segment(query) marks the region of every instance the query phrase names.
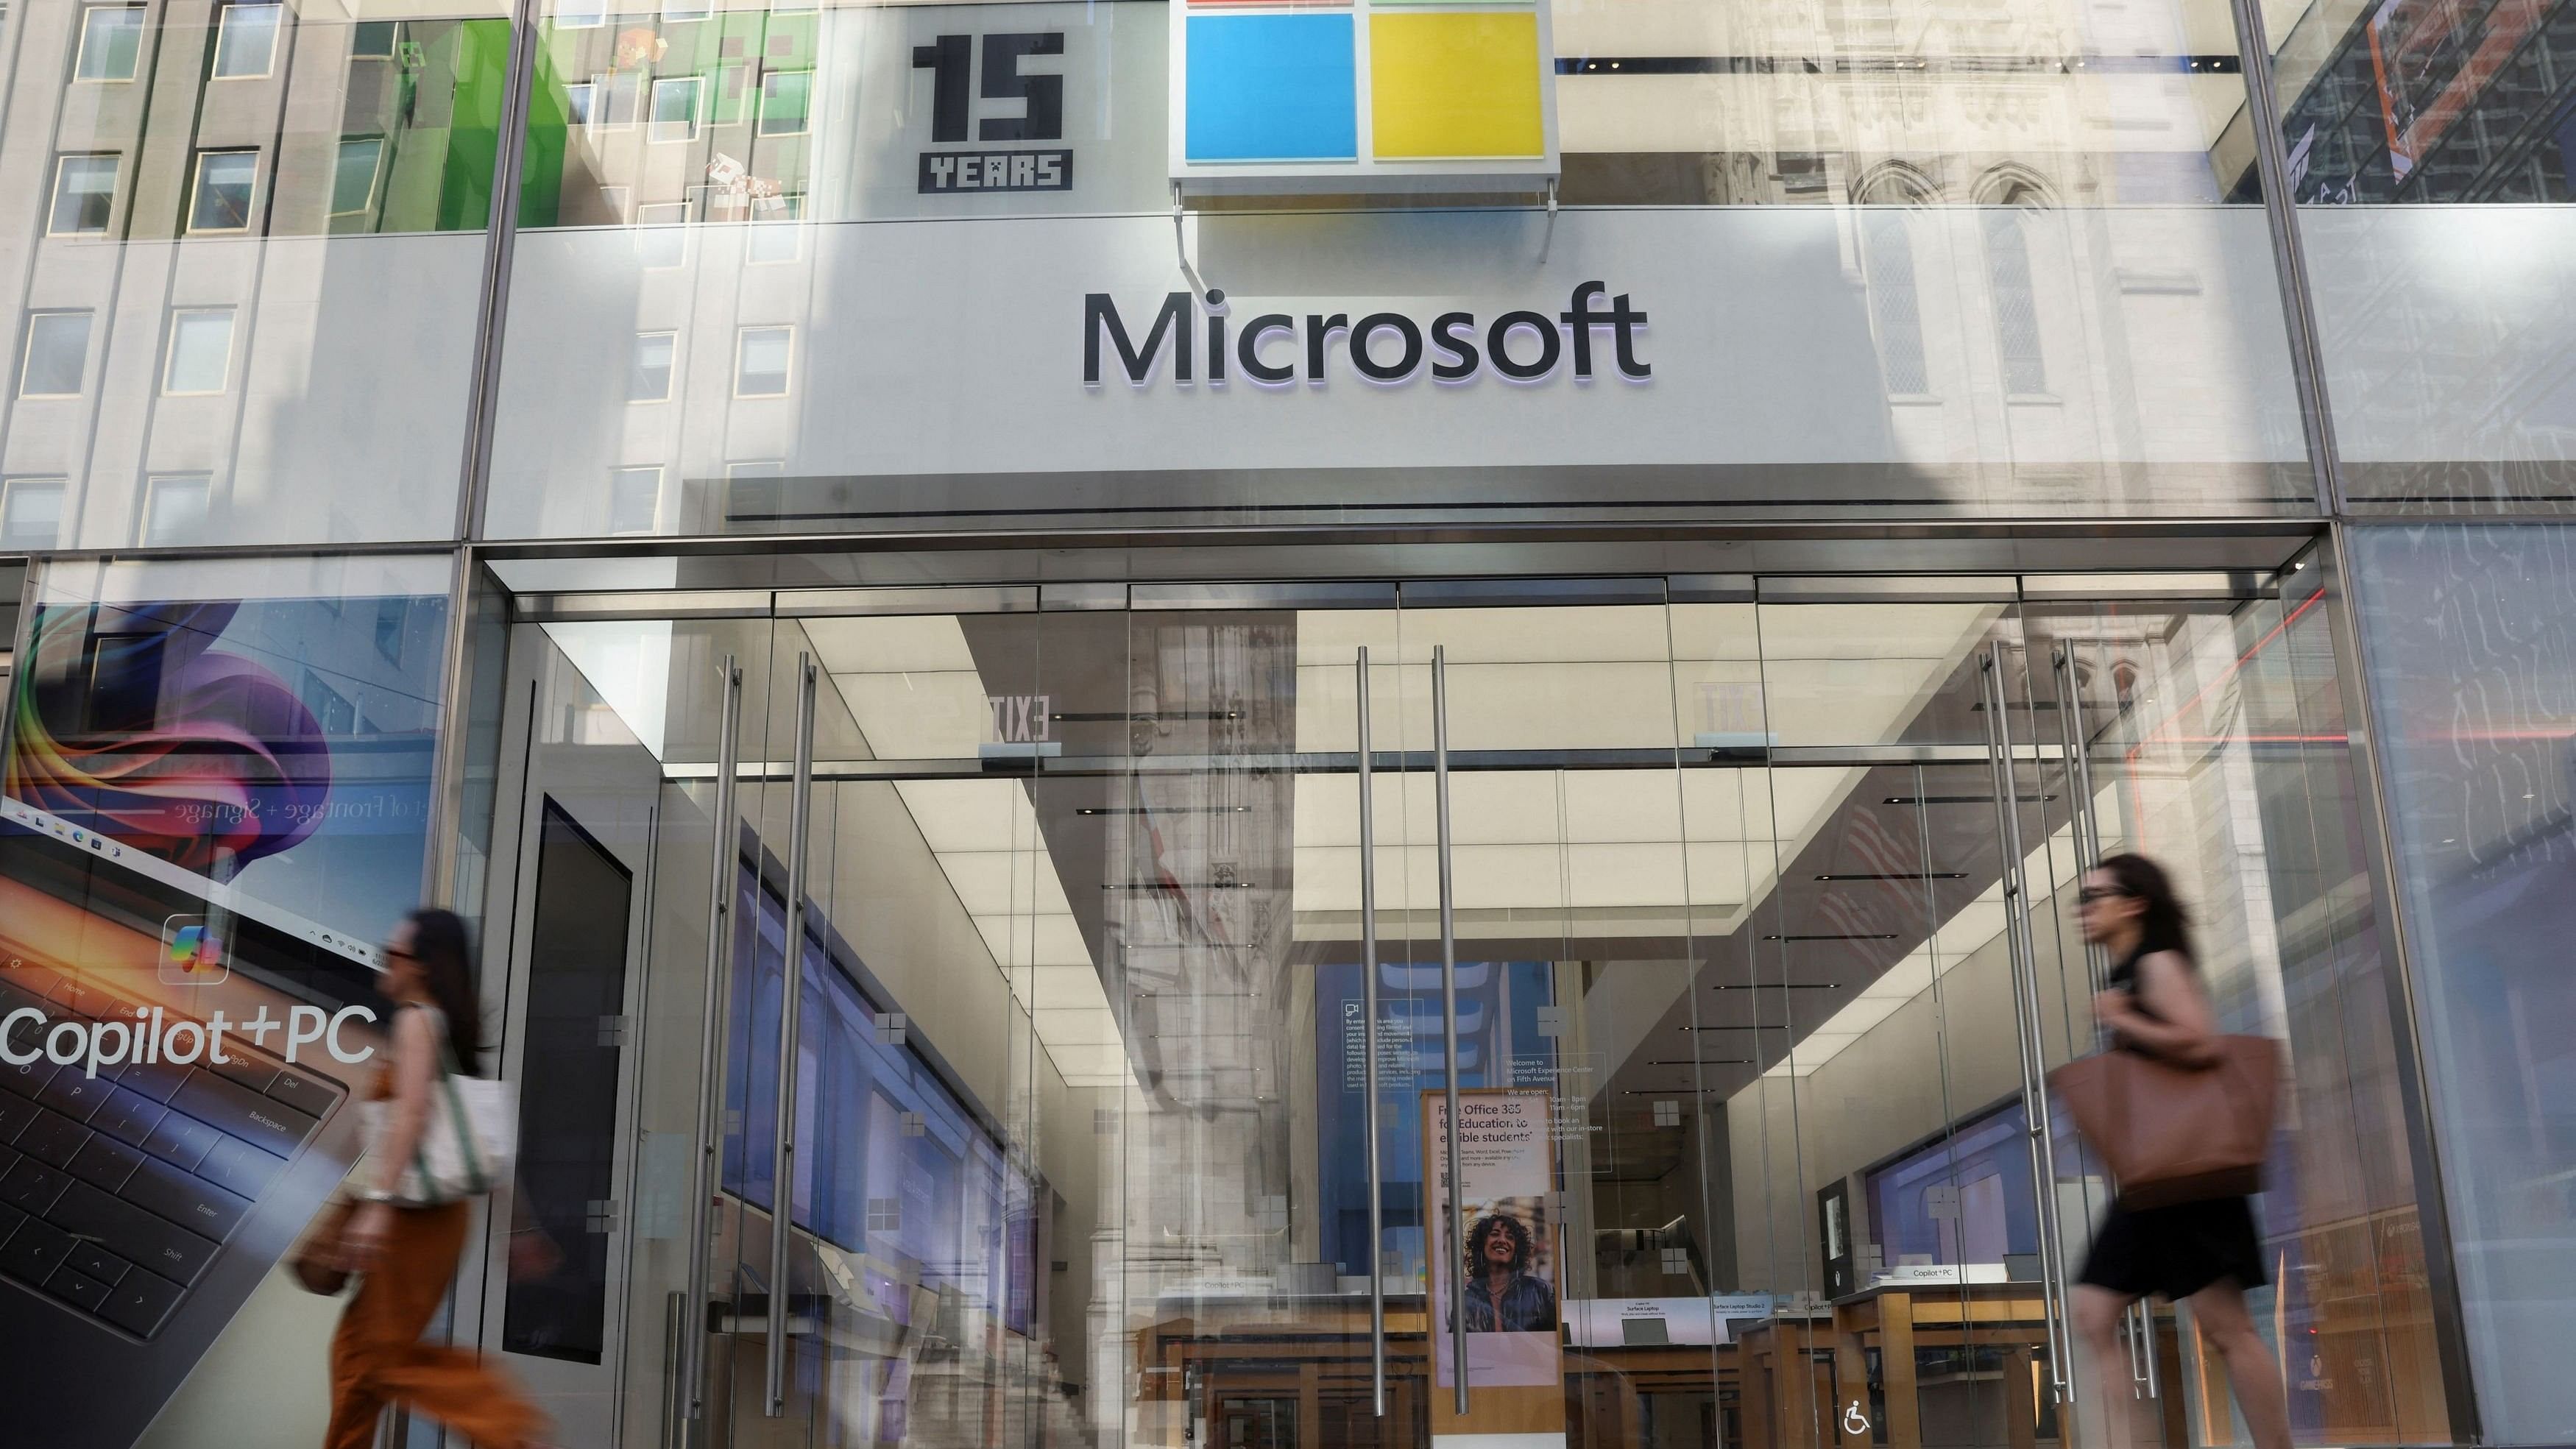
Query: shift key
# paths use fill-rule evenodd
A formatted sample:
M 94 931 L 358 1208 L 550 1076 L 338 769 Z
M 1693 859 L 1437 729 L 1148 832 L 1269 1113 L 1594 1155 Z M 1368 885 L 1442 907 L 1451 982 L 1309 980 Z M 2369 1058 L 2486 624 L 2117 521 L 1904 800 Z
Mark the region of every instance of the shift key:
M 46 1216 L 62 1229 L 94 1239 L 106 1250 L 184 1285 L 193 1284 L 209 1265 L 217 1250 L 215 1244 L 141 1209 L 108 1196 L 85 1183 L 74 1182 Z
M 314 1118 L 225 1078 L 203 1071 L 192 1074 L 171 1102 L 171 1106 L 236 1137 L 241 1138 L 281 1158 L 291 1157 L 316 1124 Z

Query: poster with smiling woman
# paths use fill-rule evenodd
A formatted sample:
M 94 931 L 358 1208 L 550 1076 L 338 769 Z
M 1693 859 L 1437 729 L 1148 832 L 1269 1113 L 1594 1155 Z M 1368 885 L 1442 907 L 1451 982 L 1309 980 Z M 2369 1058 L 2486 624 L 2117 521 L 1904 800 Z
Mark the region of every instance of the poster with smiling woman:
M 1432 1212 L 1435 1239 L 1429 1250 L 1435 1381 L 1432 1409 L 1434 1438 L 1465 1434 L 1563 1435 L 1559 1261 L 1561 1244 L 1549 1205 L 1557 1183 L 1550 1094 L 1544 1090 L 1488 1089 L 1459 1092 L 1458 1190 L 1453 1213 Z M 1434 1204 L 1449 1203 L 1447 1093 L 1433 1089 L 1422 1094 L 1425 1177 Z M 1466 1415 L 1457 1414 L 1453 1395 L 1456 1336 L 1463 1332 L 1470 1403 Z

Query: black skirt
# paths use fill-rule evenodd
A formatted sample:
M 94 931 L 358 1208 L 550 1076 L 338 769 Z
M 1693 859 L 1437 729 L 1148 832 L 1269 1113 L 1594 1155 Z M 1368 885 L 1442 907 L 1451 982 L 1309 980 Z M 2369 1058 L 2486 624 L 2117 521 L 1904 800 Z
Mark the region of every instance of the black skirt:
M 2178 1301 L 2223 1278 L 2250 1292 L 2270 1281 L 2247 1199 L 2239 1195 L 2132 1211 L 2114 1206 L 2098 1230 L 2079 1281 L 2132 1297 L 2156 1294 Z

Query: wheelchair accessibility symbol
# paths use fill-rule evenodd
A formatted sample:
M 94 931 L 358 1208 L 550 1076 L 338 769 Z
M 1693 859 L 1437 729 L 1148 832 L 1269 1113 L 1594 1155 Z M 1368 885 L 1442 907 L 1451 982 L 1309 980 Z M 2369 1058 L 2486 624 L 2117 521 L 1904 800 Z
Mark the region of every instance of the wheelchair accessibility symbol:
M 1842 1416 L 1842 1429 L 1848 1436 L 1865 1437 L 1871 1432 L 1872 1425 L 1863 1411 L 1859 1400 L 1855 1399 L 1847 1407 Z

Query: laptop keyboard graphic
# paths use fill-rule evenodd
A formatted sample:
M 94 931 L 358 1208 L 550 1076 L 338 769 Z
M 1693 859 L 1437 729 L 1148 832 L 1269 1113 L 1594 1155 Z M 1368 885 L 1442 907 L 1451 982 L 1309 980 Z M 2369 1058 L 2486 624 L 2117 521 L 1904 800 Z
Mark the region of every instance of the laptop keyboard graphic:
M 124 1064 L 87 1076 L 85 1064 L 0 1064 L 0 1276 L 39 1290 L 140 1338 L 151 1339 L 206 1271 L 263 1193 L 344 1097 L 343 1091 L 225 1034 L 226 1064 Z M 0 1018 L 27 1006 L 46 1012 L 47 1028 L 24 1022 L 8 1041 L 18 1055 L 40 1047 L 45 1029 L 68 1019 L 133 1021 L 138 1008 L 82 982 L 20 969 L 0 981 Z

